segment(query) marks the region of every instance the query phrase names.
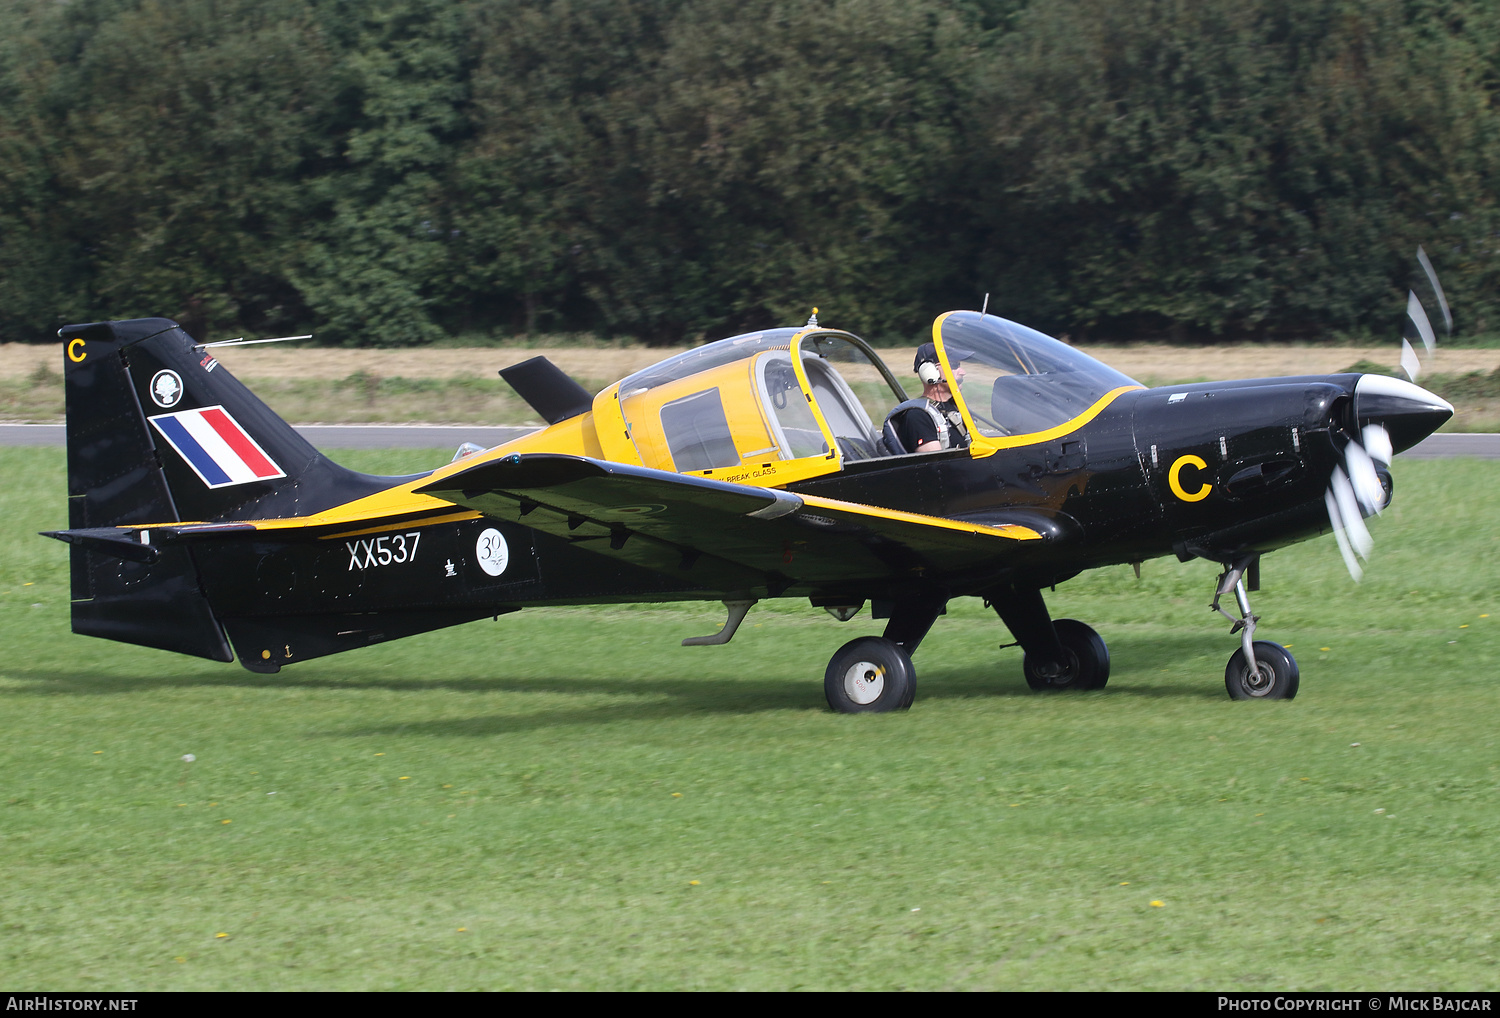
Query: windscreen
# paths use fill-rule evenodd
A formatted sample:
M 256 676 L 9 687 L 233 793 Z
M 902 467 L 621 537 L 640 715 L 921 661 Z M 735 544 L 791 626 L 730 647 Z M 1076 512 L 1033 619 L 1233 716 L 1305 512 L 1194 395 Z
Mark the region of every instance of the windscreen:
M 941 319 L 940 334 L 946 355 L 960 377 L 959 392 L 980 434 L 994 438 L 1030 434 L 1056 427 L 1082 414 L 1112 390 L 1140 384 L 1076 349 L 1035 330 L 995 316 L 966 311 L 950 313 Z

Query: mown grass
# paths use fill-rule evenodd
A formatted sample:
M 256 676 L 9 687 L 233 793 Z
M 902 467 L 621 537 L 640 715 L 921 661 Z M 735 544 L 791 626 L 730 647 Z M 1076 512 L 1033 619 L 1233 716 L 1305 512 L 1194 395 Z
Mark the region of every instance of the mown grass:
M 66 549 L 32 534 L 65 521 L 60 450 L 4 449 L 0 573 L 0 748 L 6 787 L 0 795 L 0 966 L 11 989 L 745 988 L 1495 989 L 1500 947 L 1500 756 L 1497 464 L 1397 461 L 1397 502 L 1373 527 L 1379 544 L 1363 585 L 1349 582 L 1330 538 L 1271 555 L 1256 602 L 1266 637 L 1290 644 L 1302 663 L 1302 693 L 1293 703 L 1231 703 L 1221 672 L 1235 643 L 1207 606 L 1215 568 L 1163 560 L 1081 576 L 1051 596 L 1056 612 L 1089 620 L 1111 644 L 1111 685 L 1099 694 L 1044 696 L 1026 690 L 1009 637 L 978 604 L 956 603 L 917 655 L 918 699 L 910 713 L 855 718 L 826 711 L 819 682 L 826 657 L 845 640 L 879 630 L 866 616 L 844 626 L 801 603 L 759 605 L 730 646 L 680 649 L 678 639 L 716 628 L 716 605 L 534 610 L 300 666 L 273 677 L 68 634 Z M 412 470 L 447 458 L 422 452 L 349 455 L 360 469 Z

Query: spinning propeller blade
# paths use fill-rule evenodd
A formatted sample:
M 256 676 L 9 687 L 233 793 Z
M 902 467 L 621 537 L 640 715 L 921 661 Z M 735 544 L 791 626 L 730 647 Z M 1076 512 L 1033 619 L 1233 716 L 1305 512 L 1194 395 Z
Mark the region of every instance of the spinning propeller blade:
M 1392 456 L 1392 444 L 1386 427 L 1372 423 L 1364 428 L 1358 440 L 1350 440 L 1344 450 L 1345 470 L 1335 466 L 1325 497 L 1325 503 L 1340 551 L 1351 577 L 1359 582 L 1364 572 L 1357 559 L 1368 560 L 1373 549 L 1373 539 L 1364 521 L 1364 517 L 1383 512 L 1388 495 L 1378 473 L 1377 462 L 1389 466 Z
M 1335 467 L 1330 486 L 1339 514 L 1341 523 L 1352 547 L 1359 557 L 1368 561 L 1370 553 L 1373 549 L 1373 539 L 1363 521 L 1363 517 L 1352 485 L 1348 477 L 1341 468 Z
M 1340 552 L 1351 576 L 1358 582 L 1364 574 L 1359 559 L 1368 561 L 1374 542 L 1363 518 L 1383 512 L 1388 497 L 1377 464 L 1388 469 L 1392 463 L 1395 445 L 1384 423 L 1370 423 L 1349 440 L 1343 451 L 1343 467 L 1334 466 L 1325 495 L 1325 504 Z M 1360 392 L 1387 392 L 1396 387 L 1394 398 L 1423 401 L 1447 407 L 1447 403 L 1429 392 L 1368 375 L 1359 383 Z M 1407 315 L 1420 338 L 1429 358 L 1435 353 L 1436 339 L 1433 326 L 1415 291 L 1408 291 Z M 1452 335 L 1452 315 L 1434 269 L 1424 250 L 1419 247 L 1416 255 L 1441 308 L 1446 334 Z M 1400 368 L 1414 384 L 1422 368 L 1416 349 L 1408 339 L 1402 338 Z
M 1430 261 L 1423 248 L 1419 246 L 1417 253 L 1418 260 L 1424 270 L 1438 300 L 1445 322 L 1445 332 L 1451 337 L 1453 322 L 1451 313 L 1442 288 Z
M 1424 309 L 1414 291 L 1409 291 L 1407 312 L 1423 341 L 1429 357 L 1435 352 L 1436 339 L 1433 329 Z
M 1371 458 L 1390 467 L 1393 459 L 1393 446 L 1388 430 L 1382 425 L 1371 424 L 1363 429 L 1361 443 Z
M 1420 374 L 1420 362 L 1410 342 L 1402 338 L 1402 350 L 1400 360 L 1400 366 L 1410 381 L 1416 382 Z
M 1352 578 L 1357 582 L 1362 578 L 1362 569 L 1350 547 L 1350 543 L 1341 521 L 1341 514 L 1331 487 L 1325 494 L 1325 502 L 1334 533 L 1341 555 Z
M 1359 442 L 1350 441 L 1345 450 L 1345 464 L 1354 496 L 1363 515 L 1378 514 L 1384 509 L 1385 491 L 1380 482 L 1373 459 L 1369 453 Z
M 1429 360 L 1434 354 L 1436 343 L 1435 331 L 1421 302 L 1413 290 L 1408 293 L 1407 315 L 1422 340 Z M 1451 337 L 1453 325 L 1452 315 L 1443 290 L 1431 262 L 1421 246 L 1417 250 L 1417 257 L 1436 298 L 1443 317 L 1446 335 Z M 1415 382 L 1420 374 L 1420 364 L 1416 353 L 1410 342 L 1403 337 L 1400 366 L 1410 380 Z

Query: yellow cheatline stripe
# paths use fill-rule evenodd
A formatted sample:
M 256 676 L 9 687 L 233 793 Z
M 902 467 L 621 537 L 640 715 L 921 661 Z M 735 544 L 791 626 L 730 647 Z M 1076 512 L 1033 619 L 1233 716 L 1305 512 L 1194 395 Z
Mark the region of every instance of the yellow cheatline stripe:
M 436 499 L 409 500 L 404 502 L 392 502 L 381 505 L 369 505 L 370 499 L 362 499 L 355 502 L 304 517 L 298 517 L 243 521 L 252 525 L 258 530 L 272 530 L 345 525 L 371 524 L 397 516 L 414 514 L 430 510 L 453 508 L 452 504 Z
M 382 532 L 403 530 L 410 528 L 418 528 L 451 522 L 465 521 L 482 518 L 483 514 L 477 511 L 467 510 L 433 517 L 402 522 L 386 523 L 372 527 L 320 536 L 319 540 L 332 540 Z
M 955 520 L 843 501 L 817 496 L 803 494 L 799 496 L 807 507 L 829 509 L 856 514 L 988 536 L 996 536 L 1018 541 L 1041 540 L 1042 536 L 1030 528 L 1019 525 L 1009 524 L 996 527 L 983 524 Z
M 476 511 L 464 510 L 435 517 L 399 520 L 393 518 L 439 509 L 454 509 L 453 504 L 437 499 L 425 499 L 421 502 L 355 511 L 340 512 L 341 507 L 308 516 L 257 520 L 229 521 L 248 525 L 259 531 L 309 529 L 341 525 L 374 524 L 366 529 L 321 537 L 328 539 L 413 527 L 419 527 L 465 519 L 477 519 L 484 515 Z M 194 524 L 170 523 L 157 526 L 183 526 Z
M 1119 387 L 1107 393 L 1082 414 L 1049 430 L 1016 436 L 994 437 L 975 435 L 972 447 L 988 446 L 990 452 L 1040 443 L 1063 437 L 1080 429 L 1095 418 L 1110 404 L 1126 392 L 1146 389 L 1139 384 Z M 988 455 L 989 452 L 977 453 L 975 455 Z
M 224 521 L 191 521 L 139 524 L 117 529 L 134 531 L 159 528 L 247 526 L 259 531 L 298 529 L 311 529 L 344 523 L 357 523 L 378 518 L 368 514 L 344 517 L 334 512 L 325 512 L 311 516 L 260 520 Z M 461 510 L 457 512 L 423 518 L 399 520 L 385 519 L 377 525 L 361 529 L 319 536 L 319 540 L 329 540 L 389 531 L 408 529 L 482 518 L 484 514 L 473 510 Z M 451 503 L 441 503 L 445 506 L 451 507 Z M 389 516 L 402 514 L 381 514 Z

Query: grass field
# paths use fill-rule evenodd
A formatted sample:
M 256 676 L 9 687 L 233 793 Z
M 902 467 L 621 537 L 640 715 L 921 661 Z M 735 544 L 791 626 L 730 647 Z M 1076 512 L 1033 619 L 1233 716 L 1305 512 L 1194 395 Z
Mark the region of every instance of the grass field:
M 1292 645 L 1303 670 L 1295 702 L 1233 703 L 1223 694 L 1222 671 L 1235 643 L 1207 608 L 1215 567 L 1164 560 L 1082 576 L 1051 596 L 1056 613 L 1086 619 L 1109 641 L 1115 664 L 1106 691 L 1053 697 L 1027 691 L 1008 634 L 977 604 L 955 604 L 917 654 L 918 698 L 910 713 L 841 717 L 823 705 L 821 669 L 837 645 L 877 629 L 866 616 L 843 626 L 802 603 L 759 605 L 727 648 L 678 648 L 678 639 L 715 629 L 718 606 L 535 610 L 295 667 L 275 676 L 69 635 L 66 549 L 33 533 L 65 524 L 61 450 L 1 449 L 0 544 L 0 852 L 0 979 L 8 989 L 1127 989 L 1495 989 L 1500 982 L 1500 652 L 1499 463 L 1398 461 L 1396 504 L 1373 527 L 1378 545 L 1363 585 L 1349 581 L 1330 537 L 1271 555 L 1256 602 L 1266 637 Z M 404 452 L 344 456 L 360 469 L 417 470 L 447 455 Z

